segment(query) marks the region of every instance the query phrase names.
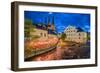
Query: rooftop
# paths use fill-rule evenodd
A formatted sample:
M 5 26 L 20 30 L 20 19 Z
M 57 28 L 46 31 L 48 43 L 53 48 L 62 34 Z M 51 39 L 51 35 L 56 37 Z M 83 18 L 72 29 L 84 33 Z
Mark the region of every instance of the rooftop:
M 83 32 L 85 31 L 81 28 L 79 27 L 75 28 L 77 29 L 77 32 Z

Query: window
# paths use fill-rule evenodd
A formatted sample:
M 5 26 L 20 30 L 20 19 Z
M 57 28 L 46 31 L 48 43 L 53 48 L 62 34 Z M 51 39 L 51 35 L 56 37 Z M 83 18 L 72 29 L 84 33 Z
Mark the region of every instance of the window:
M 80 32 L 79 35 L 80 36 L 81 36 Z
M 75 30 L 72 31 L 75 32 Z
M 40 37 L 41 36 L 44 34 L 40 33 Z
M 45 38 L 46 37 L 46 33 L 44 33 Z

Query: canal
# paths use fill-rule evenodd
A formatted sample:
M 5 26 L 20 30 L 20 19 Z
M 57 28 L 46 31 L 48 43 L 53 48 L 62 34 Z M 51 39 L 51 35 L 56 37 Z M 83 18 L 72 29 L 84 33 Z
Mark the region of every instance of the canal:
M 65 45 L 61 46 L 61 45 L 60 46 L 58 45 L 61 44 L 62 43 L 60 41 L 59 44 L 58 44 L 55 49 L 49 51 L 39 55 L 32 57 L 30 57 L 32 58 L 27 61 L 43 61 L 56 60 L 63 60 L 76 59 L 85 59 L 90 58 L 90 45 L 89 41 L 87 45 L 87 43 L 85 44 L 80 44 L 74 43 L 74 45 L 69 45 L 71 46 L 67 45 L 66 44 L 70 44 L 67 42 L 66 41 Z

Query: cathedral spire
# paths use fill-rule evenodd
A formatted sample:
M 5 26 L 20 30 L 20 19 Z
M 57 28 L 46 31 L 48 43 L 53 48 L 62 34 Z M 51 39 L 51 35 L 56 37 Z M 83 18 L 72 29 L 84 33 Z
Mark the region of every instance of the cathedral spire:
M 54 25 L 54 17 L 53 15 L 52 21 L 52 25 Z
M 50 21 L 50 17 L 48 15 L 48 22 L 47 29 L 49 30 L 51 28 Z
M 48 17 L 48 24 L 50 24 L 50 17 Z
M 54 15 L 52 18 L 52 25 L 51 26 L 53 31 L 55 31 L 54 20 Z

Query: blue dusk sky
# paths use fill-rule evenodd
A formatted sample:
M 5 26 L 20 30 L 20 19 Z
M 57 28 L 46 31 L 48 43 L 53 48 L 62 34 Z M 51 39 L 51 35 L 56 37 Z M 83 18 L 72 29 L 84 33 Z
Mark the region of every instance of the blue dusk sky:
M 52 20 L 54 16 L 54 24 L 57 32 L 59 33 L 63 32 L 68 25 L 72 25 L 73 26 L 82 28 L 85 32 L 90 32 L 90 14 L 76 13 L 68 13 L 54 12 L 46 12 L 32 11 L 24 11 L 24 19 L 28 19 L 32 20 L 33 25 L 36 24 L 43 23 L 41 24 L 47 25 L 48 24 L 48 20 L 50 20 L 51 25 L 52 24 Z

